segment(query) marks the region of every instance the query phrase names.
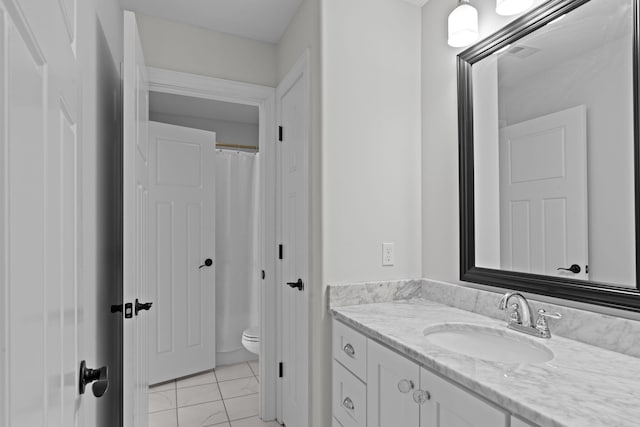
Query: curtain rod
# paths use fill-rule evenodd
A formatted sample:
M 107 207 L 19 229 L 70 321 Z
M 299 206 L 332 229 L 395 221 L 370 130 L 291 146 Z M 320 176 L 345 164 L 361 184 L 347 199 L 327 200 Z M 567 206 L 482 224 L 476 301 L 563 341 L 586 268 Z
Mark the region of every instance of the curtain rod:
M 258 147 L 247 145 L 234 144 L 216 143 L 216 148 L 222 147 L 225 148 L 229 148 L 244 149 L 249 150 L 258 151 Z

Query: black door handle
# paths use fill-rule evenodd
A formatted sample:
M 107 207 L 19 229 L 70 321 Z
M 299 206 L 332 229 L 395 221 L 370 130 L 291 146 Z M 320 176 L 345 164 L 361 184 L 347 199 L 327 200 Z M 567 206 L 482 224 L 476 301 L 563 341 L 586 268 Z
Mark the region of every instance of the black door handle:
M 84 394 L 87 385 L 93 382 L 92 391 L 95 397 L 99 397 L 103 396 L 107 389 L 109 384 L 108 377 L 108 367 L 104 366 L 98 369 L 91 369 L 86 366 L 86 361 L 82 360 L 80 365 L 79 386 L 79 393 Z
M 569 271 L 575 274 L 577 274 L 581 272 L 581 269 L 579 265 L 575 264 L 574 264 L 567 268 L 559 268 L 556 270 L 560 270 Z
M 136 299 L 135 304 L 135 315 L 138 315 L 138 312 L 144 310 L 150 310 L 152 306 L 153 303 L 151 302 L 144 303 L 140 303 L 138 299 Z
M 207 258 L 204 263 L 204 264 L 199 266 L 199 269 L 201 269 L 206 266 L 207 267 L 208 267 L 212 266 L 213 262 L 213 260 L 209 258 Z
M 291 287 L 292 288 L 296 288 L 300 291 L 303 291 L 304 287 L 303 281 L 300 277 L 297 281 L 298 282 L 287 282 L 287 285 Z

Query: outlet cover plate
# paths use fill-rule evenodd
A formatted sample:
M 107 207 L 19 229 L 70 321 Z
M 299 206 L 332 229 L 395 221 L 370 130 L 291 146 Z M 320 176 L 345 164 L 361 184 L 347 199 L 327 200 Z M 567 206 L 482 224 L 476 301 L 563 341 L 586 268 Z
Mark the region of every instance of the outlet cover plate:
M 384 242 L 382 245 L 382 265 L 385 266 L 393 266 L 394 264 L 395 259 L 394 252 L 394 243 L 392 242 Z

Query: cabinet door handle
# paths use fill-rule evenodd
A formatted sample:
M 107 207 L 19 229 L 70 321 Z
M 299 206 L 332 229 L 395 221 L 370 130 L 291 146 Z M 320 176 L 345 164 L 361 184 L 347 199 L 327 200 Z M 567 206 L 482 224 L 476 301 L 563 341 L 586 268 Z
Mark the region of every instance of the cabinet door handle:
M 420 405 L 424 404 L 426 401 L 430 400 L 431 397 L 429 392 L 424 390 L 416 390 L 413 394 L 413 398 L 415 402 L 416 403 Z
M 354 347 L 350 344 L 346 344 L 343 349 L 343 350 L 349 357 L 354 358 L 355 356 L 355 351 Z
M 345 408 L 351 410 L 352 412 L 355 408 L 353 401 L 348 397 L 347 397 L 343 400 L 342 404 Z
M 413 381 L 405 379 L 402 380 L 397 384 L 398 389 L 401 393 L 405 393 L 405 394 L 414 389 L 414 385 Z

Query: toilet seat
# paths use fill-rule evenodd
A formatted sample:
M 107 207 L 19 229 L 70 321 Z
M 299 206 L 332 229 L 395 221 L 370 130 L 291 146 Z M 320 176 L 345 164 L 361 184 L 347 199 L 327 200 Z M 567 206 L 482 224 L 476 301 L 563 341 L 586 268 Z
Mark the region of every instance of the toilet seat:
M 255 354 L 259 354 L 260 340 L 259 332 L 259 327 L 254 326 L 243 331 L 242 338 L 242 345 L 249 351 Z
M 243 333 L 243 337 L 251 341 L 259 341 L 260 336 L 259 333 L 259 328 L 257 327 L 253 327 L 246 329 Z

